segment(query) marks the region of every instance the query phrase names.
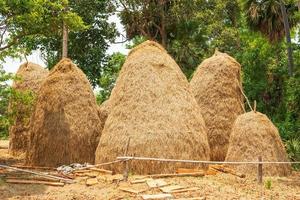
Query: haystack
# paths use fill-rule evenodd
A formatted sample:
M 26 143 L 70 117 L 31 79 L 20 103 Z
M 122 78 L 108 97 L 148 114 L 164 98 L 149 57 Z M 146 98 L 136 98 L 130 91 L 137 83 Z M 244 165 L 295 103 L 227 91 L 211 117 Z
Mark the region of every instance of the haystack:
M 103 130 L 104 126 L 105 123 L 108 116 L 109 112 L 111 108 L 110 107 L 109 100 L 104 101 L 99 107 L 98 105 L 98 115 L 101 121 L 101 130 Z
M 192 91 L 200 107 L 208 132 L 208 141 L 210 146 L 211 154 L 210 153 L 211 160 L 223 161 L 226 155 L 228 146 L 231 129 L 234 122 L 238 115 L 244 113 L 243 98 L 240 88 L 241 84 L 240 76 L 241 68 L 239 63 L 227 54 L 216 51 L 216 53 L 211 57 L 203 61 L 196 71 L 190 83 Z
M 94 162 L 96 147 L 99 141 L 99 137 L 101 132 L 101 122 L 98 115 L 97 110 L 96 100 L 88 80 L 82 71 L 68 59 L 62 59 L 52 70 L 40 89 L 35 109 L 31 118 L 30 131 L 30 144 L 27 156 L 27 163 L 31 165 L 46 166 L 58 166 L 64 164 L 89 162 L 90 164 Z
M 25 153 L 27 149 L 29 133 L 28 132 L 29 119 L 33 108 L 34 100 L 41 85 L 45 78 L 48 74 L 48 70 L 47 70 L 36 64 L 30 62 L 28 63 L 26 62 L 20 66 L 16 74 L 17 79 L 13 83 L 12 87 L 15 91 L 24 95 L 28 95 L 28 97 L 32 98 L 32 104 L 24 104 L 14 99 L 12 99 L 10 103 L 9 108 L 14 110 L 17 114 L 17 115 L 13 124 L 9 130 L 9 152 L 14 155 Z
M 95 163 L 101 163 L 115 160 L 117 156 L 123 156 L 130 137 L 130 140 L 127 155 L 141 156 L 162 158 L 208 160 L 209 158 L 209 147 L 207 139 L 205 124 L 200 112 L 199 108 L 189 88 L 188 81 L 176 63 L 159 44 L 151 41 L 146 41 L 135 48 L 130 52 L 126 61 L 122 68 L 109 100 L 110 107 L 110 111 L 104 127 L 96 153 Z M 173 172 L 179 167 L 187 167 L 190 165 L 182 164 L 177 165 L 153 162 L 132 161 L 130 170 L 135 173 L 154 173 Z M 115 165 L 110 168 L 120 173 L 122 170 L 122 166 Z
M 267 116 L 261 113 L 252 111 L 239 116 L 236 120 L 232 130 L 228 152 L 226 157 L 226 161 L 257 161 L 259 156 L 262 156 L 263 161 L 288 161 L 287 155 L 285 149 L 278 132 L 277 128 L 273 124 L 268 118 Z M 291 166 L 288 164 L 263 164 L 263 173 L 267 175 L 274 176 L 288 176 L 291 172 Z M 255 165 L 239 165 L 235 166 L 239 172 L 242 172 L 246 174 L 253 174 L 253 175 L 257 173 L 257 169 Z

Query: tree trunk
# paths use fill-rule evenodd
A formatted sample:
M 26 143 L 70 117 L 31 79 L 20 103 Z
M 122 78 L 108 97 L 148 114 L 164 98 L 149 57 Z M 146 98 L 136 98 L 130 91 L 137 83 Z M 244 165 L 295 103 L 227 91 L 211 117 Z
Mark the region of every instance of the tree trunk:
M 283 18 L 284 27 L 285 31 L 287 45 L 288 57 L 288 64 L 289 76 L 292 76 L 293 74 L 293 69 L 294 65 L 293 60 L 293 53 L 291 43 L 290 29 L 286 9 L 282 1 L 280 1 L 280 6 Z
M 165 6 L 166 2 L 163 0 L 161 2 L 160 0 L 160 5 L 161 9 L 160 7 L 161 23 L 161 30 L 160 28 L 161 42 L 162 46 L 167 49 L 167 35 L 165 25 L 166 27 L 165 11 Z
M 63 23 L 63 34 L 62 49 L 62 58 L 67 58 L 68 54 L 68 29 L 66 24 L 65 23 L 64 21 Z
M 298 11 L 300 11 L 300 1 L 297 2 Z

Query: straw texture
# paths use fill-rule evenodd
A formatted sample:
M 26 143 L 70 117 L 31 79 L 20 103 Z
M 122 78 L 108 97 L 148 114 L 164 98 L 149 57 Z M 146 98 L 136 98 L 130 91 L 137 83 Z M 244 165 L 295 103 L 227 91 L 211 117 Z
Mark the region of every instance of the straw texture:
M 288 161 L 287 155 L 283 144 L 281 140 L 277 129 L 269 119 L 264 114 L 257 112 L 256 113 L 252 111 L 245 114 L 241 115 L 237 118 L 235 122 L 232 130 L 228 152 L 226 157 L 226 161 L 257 161 L 259 156 L 262 156 L 263 161 Z M 291 174 L 291 166 L 288 164 L 263 164 L 263 171 L 264 175 L 275 176 L 286 176 Z M 257 172 L 257 167 L 252 165 L 239 165 L 235 166 L 239 172 L 255 175 Z
M 29 126 L 28 128 L 29 123 L 29 119 L 25 118 L 24 119 L 24 115 L 31 114 L 33 108 L 29 105 L 19 104 L 14 108 L 18 115 L 9 130 L 9 152 L 13 155 L 18 155 L 26 152 L 28 146 L 29 132 L 28 134 Z M 29 93 L 33 95 L 33 98 L 35 98 L 41 85 L 45 78 L 48 74 L 48 70 L 47 70 L 36 64 L 30 62 L 26 62 L 20 66 L 16 74 L 17 79 L 13 83 L 12 87 L 16 92 L 20 93 L 29 94 Z M 14 102 L 10 102 L 9 108 L 11 108 Z M 19 101 L 15 103 L 20 103 Z
M 241 85 L 240 74 L 241 68 L 239 63 L 227 54 L 216 51 L 216 53 L 211 57 L 203 61 L 196 71 L 190 83 L 190 86 L 195 97 L 200 107 L 208 132 L 208 139 L 211 151 L 211 160 L 220 161 L 224 161 L 226 155 L 232 126 L 238 115 L 244 113 L 243 97 L 240 89 Z
M 41 87 L 34 112 L 31 118 L 30 131 L 30 144 L 27 155 L 27 163 L 31 165 L 46 166 L 56 166 L 73 163 L 83 163 L 85 162 L 94 163 L 95 154 L 95 150 L 98 143 L 101 131 L 101 122 L 98 115 L 96 101 L 92 90 L 88 80 L 82 71 L 68 59 L 62 59 L 52 70 Z
M 99 144 L 96 151 L 96 163 L 100 163 L 115 160 L 117 156 L 124 155 L 129 137 L 130 141 L 127 155 L 143 156 L 150 157 L 161 157 L 179 159 L 197 159 L 204 160 L 209 159 L 209 147 L 207 139 L 205 124 L 200 112 L 199 107 L 190 90 L 188 82 L 186 78 L 176 63 L 159 44 L 151 41 L 146 41 L 135 48 L 131 51 L 122 68 L 109 100 L 110 109 Z M 140 174 L 155 173 L 174 172 L 179 167 L 187 167 L 190 165 L 184 164 L 178 164 L 178 165 L 162 163 L 133 161 L 129 171 Z M 115 165 L 110 168 L 120 173 L 124 166 Z

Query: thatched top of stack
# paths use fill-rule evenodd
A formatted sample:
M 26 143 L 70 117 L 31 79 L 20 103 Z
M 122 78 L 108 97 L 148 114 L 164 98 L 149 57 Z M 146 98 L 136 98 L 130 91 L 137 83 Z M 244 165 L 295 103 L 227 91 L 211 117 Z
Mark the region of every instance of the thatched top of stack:
M 267 116 L 261 113 L 252 111 L 239 116 L 236 120 L 233 127 L 230 140 L 226 161 L 257 161 L 259 156 L 262 156 L 263 161 L 288 161 L 287 155 L 283 144 L 277 129 Z M 267 165 L 263 165 L 264 169 L 264 174 L 275 176 L 288 176 L 291 172 L 291 166 L 288 164 L 275 164 L 269 165 L 265 164 Z M 256 168 L 251 165 L 237 165 L 238 171 L 250 174 L 256 175 Z
M 29 62 L 25 62 L 27 63 L 23 63 L 19 68 L 16 74 L 17 78 L 14 82 L 12 87 L 18 90 L 32 90 L 33 92 L 37 92 L 42 82 L 48 74 L 49 73 L 47 69 L 44 68 L 37 64 Z
M 207 140 L 205 124 L 200 113 L 199 108 L 190 90 L 188 82 L 186 78 L 176 63 L 159 44 L 152 41 L 146 41 L 132 50 L 122 68 L 109 100 L 110 107 L 110 111 L 104 127 L 96 153 L 96 162 L 100 163 L 113 160 L 118 156 L 124 154 L 124 149 L 129 138 L 130 138 L 130 143 L 128 155 L 171 158 L 186 159 L 209 159 L 209 148 Z M 177 166 L 171 165 L 157 165 L 157 163 L 135 162 L 132 169 L 135 173 L 144 173 L 173 172 Z M 114 166 L 114 170 L 121 171 L 122 169 Z

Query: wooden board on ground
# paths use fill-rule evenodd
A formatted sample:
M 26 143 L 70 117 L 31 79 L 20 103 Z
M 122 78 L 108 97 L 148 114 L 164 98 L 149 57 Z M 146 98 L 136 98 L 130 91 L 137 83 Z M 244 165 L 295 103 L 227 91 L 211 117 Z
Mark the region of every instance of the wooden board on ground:
M 242 174 L 237 172 L 232 169 L 229 168 L 222 165 L 210 165 L 210 168 L 217 170 L 221 172 L 231 174 L 233 175 L 241 178 L 245 178 L 246 177 L 245 174 Z
M 172 174 L 158 174 L 148 175 L 148 177 L 155 178 L 162 178 L 177 177 L 187 177 L 185 176 L 200 177 L 205 175 L 205 174 L 202 170 L 201 172 L 189 173 Z
M 147 185 L 151 188 L 161 187 L 164 186 L 169 185 L 162 179 L 160 179 L 154 180 L 153 179 L 151 180 L 146 181 Z
M 160 190 L 165 193 L 170 193 L 175 190 L 184 189 L 185 187 L 184 186 L 176 185 L 173 185 L 169 186 L 161 187 Z
M 90 170 L 96 171 L 104 174 L 108 174 L 112 175 L 113 173 L 113 171 L 103 169 L 97 168 L 90 168 Z
M 169 194 L 155 194 L 151 195 L 143 195 L 141 196 L 143 200 L 147 200 L 160 199 L 172 199 L 174 198 L 173 195 Z
M 199 190 L 199 188 L 197 187 L 190 187 L 192 188 L 187 188 L 183 189 L 173 190 L 172 193 L 182 193 L 186 192 Z
M 206 197 L 194 197 L 190 198 L 181 198 L 175 200 L 206 200 Z
M 138 188 L 124 187 L 123 187 L 118 188 L 122 191 L 128 192 L 134 194 L 139 194 L 148 190 L 149 189 L 141 188 L 136 189 Z
M 7 184 L 8 183 L 19 184 L 40 184 L 52 186 L 64 186 L 64 183 L 60 182 L 56 182 L 44 181 L 30 180 L 26 180 L 10 179 L 6 179 Z
M 143 179 L 139 179 L 131 180 L 130 183 L 132 184 L 145 183 L 146 181 L 153 180 L 152 178 L 145 178 Z
M 86 180 L 86 184 L 87 186 L 91 186 L 97 184 L 98 184 L 98 182 L 97 178 L 89 178 Z
M 177 174 L 192 173 L 197 173 L 202 172 L 204 171 L 200 169 L 186 168 L 178 168 L 176 171 Z

